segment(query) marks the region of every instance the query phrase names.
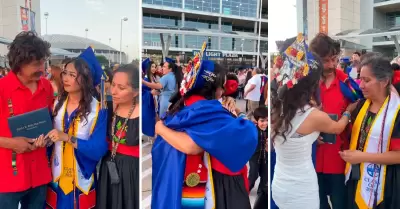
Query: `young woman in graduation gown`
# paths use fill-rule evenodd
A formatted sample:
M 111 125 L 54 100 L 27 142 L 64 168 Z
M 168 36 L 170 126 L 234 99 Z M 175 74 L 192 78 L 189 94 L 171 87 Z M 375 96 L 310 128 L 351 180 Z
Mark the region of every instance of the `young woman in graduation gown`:
M 107 117 L 107 113 L 102 102 L 97 101 L 93 96 L 96 86 L 100 83 L 103 72 L 94 54 L 93 49 L 89 47 L 79 57 L 68 62 L 65 67 L 61 75 L 63 84 L 58 101 L 56 101 L 54 109 L 54 129 L 45 136 L 55 143 L 51 146 L 51 165 L 53 177 L 53 182 L 49 184 L 46 203 L 48 208 L 57 209 L 87 209 L 95 207 L 96 203 L 96 191 L 97 181 L 96 166 L 107 150 L 106 135 Z
M 139 209 L 139 147 L 139 116 L 140 112 L 139 103 L 139 69 L 130 63 L 129 65 L 121 65 L 116 71 L 115 69 L 111 87 L 111 93 L 113 97 L 113 106 L 108 108 L 112 115 L 109 121 L 108 135 L 109 151 L 103 159 L 100 167 L 98 188 L 97 197 L 97 209 Z
M 203 48 L 199 56 L 195 58 L 194 67 L 187 75 L 182 83 L 182 87 L 173 100 L 165 120 L 157 123 L 156 128 L 157 137 L 152 149 L 153 170 L 152 181 L 153 185 L 152 192 L 152 209 L 158 209 L 165 208 L 165 204 L 172 209 L 214 208 L 219 209 L 245 209 L 250 208 L 247 191 L 244 184 L 244 180 L 240 172 L 252 155 L 257 145 L 257 130 L 251 121 L 234 117 L 230 112 L 225 109 L 219 101 L 214 99 L 217 88 L 223 88 L 226 80 L 226 71 L 218 65 L 203 59 L 205 52 L 205 44 Z M 231 172 L 235 175 L 226 175 L 221 169 Z M 212 158 L 218 160 L 222 166 L 218 167 Z
M 351 209 L 396 209 L 400 208 L 400 129 L 400 116 L 399 118 L 400 100 L 396 91 L 391 90 L 391 82 L 393 74 L 389 61 L 384 58 L 379 54 L 370 54 L 361 60 L 360 87 L 366 99 L 360 101 L 357 107 L 352 114 L 352 129 L 350 145 L 350 150 L 346 150 L 340 153 L 341 157 L 346 161 L 346 185 L 348 198 L 346 208 Z
M 147 136 L 152 137 L 156 136 L 155 135 L 156 112 L 156 104 L 155 99 L 151 92 L 153 90 L 147 86 L 143 84 L 142 87 L 142 111 L 141 109 L 142 115 L 142 133 Z M 142 63 L 142 68 L 144 75 L 145 75 L 143 79 L 148 82 L 152 83 L 156 83 L 156 79 L 154 75 L 154 73 L 156 69 L 156 64 L 149 59 L 151 58 L 146 58 Z

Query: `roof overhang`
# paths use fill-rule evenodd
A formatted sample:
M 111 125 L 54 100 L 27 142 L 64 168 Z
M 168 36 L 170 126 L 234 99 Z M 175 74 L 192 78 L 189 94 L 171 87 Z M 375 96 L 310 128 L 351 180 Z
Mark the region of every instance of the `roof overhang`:
M 340 39 L 353 38 L 357 38 L 370 37 L 395 36 L 400 35 L 400 28 L 398 27 L 394 27 L 386 30 L 382 29 L 376 29 L 356 30 L 347 30 L 339 33 L 333 36 L 333 38 Z
M 216 51 L 224 53 L 222 54 L 227 54 L 250 55 L 256 56 L 258 55 L 257 52 L 235 51 L 217 50 L 206 50 L 209 51 Z M 172 51 L 187 52 L 192 53 L 193 51 L 197 51 L 200 49 L 196 48 L 183 48 L 171 47 L 170 46 L 169 51 Z M 162 50 L 161 47 L 153 46 L 142 46 L 144 50 Z M 267 56 L 268 53 L 266 52 L 264 52 L 261 54 Z
M 258 40 L 258 35 L 253 35 L 255 36 L 240 34 L 242 35 L 235 34 L 231 34 L 219 32 L 209 31 L 201 31 L 183 30 L 175 29 L 177 30 L 167 29 L 145 28 L 143 28 L 143 33 L 158 33 L 176 35 L 189 35 L 208 36 L 215 36 L 229 38 L 234 38 L 247 39 Z M 263 41 L 268 41 L 268 39 L 269 38 L 260 36 L 260 40 Z
M 79 56 L 79 54 L 70 52 L 66 50 L 58 48 L 51 47 L 50 50 L 51 55 L 58 56 L 62 56 L 75 57 Z M 12 40 L 7 39 L 2 37 L 0 37 L 0 44 L 9 45 L 12 43 Z

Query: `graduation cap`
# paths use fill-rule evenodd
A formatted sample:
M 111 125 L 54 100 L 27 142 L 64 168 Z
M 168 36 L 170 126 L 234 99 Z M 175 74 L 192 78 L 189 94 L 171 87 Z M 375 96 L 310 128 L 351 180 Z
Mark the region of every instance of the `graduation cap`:
M 104 104 L 105 100 L 105 96 L 104 98 L 105 92 L 104 83 L 107 76 L 101 66 L 95 55 L 94 50 L 92 47 L 88 47 L 85 51 L 80 54 L 79 57 L 86 61 L 86 63 L 87 63 L 92 76 L 93 82 L 93 86 L 96 87 L 100 84 L 100 88 L 101 90 L 100 94 L 101 98 L 101 105 L 103 110 L 104 108 L 108 106 Z
M 165 57 L 165 61 L 169 63 L 174 63 L 175 65 L 176 61 L 176 60 L 173 59 L 168 57 Z
M 281 54 L 281 64 L 280 69 L 275 72 L 277 76 L 276 78 L 279 86 L 284 86 L 286 85 L 288 89 L 292 88 L 296 83 L 297 85 L 298 80 L 310 74 L 310 69 L 317 69 L 318 64 L 311 53 L 308 49 L 308 46 L 305 41 L 304 36 L 300 33 L 294 40 Z M 277 57 L 276 61 L 280 60 Z M 292 39 L 288 39 L 291 41 Z
M 342 63 L 350 64 L 351 62 L 350 57 L 345 56 L 347 57 L 342 57 L 340 60 L 341 64 Z
M 203 88 L 205 83 L 208 82 L 214 82 L 216 77 L 215 73 L 214 72 L 214 68 L 215 66 L 213 61 L 211 61 L 207 60 L 206 51 L 207 45 L 205 41 L 199 54 L 197 54 L 193 60 L 191 67 L 187 72 L 184 77 L 181 84 L 180 93 L 182 96 L 195 89 L 198 89 Z
M 142 72 L 145 73 L 146 73 L 147 70 L 151 62 L 150 58 L 146 58 L 146 59 L 142 61 Z
M 102 68 L 95 55 L 93 48 L 89 47 L 84 51 L 78 57 L 84 59 L 87 63 L 91 72 L 92 77 L 93 81 L 93 84 L 95 87 L 101 83 L 101 79 L 104 72 Z

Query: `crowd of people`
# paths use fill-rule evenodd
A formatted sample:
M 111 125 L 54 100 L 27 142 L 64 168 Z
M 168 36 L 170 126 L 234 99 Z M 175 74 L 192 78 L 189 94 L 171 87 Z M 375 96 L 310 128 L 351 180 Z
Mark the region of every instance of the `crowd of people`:
M 264 102 L 260 105 L 260 98 L 266 84 L 266 78 L 261 77 L 261 71 L 257 69 L 247 70 L 254 75 L 245 88 L 242 76 L 247 71 L 241 70 L 237 74 L 228 72 L 226 68 L 221 65 L 209 60 L 205 57 L 206 47 L 205 43 L 200 54 L 189 60 L 187 64 L 181 64 L 178 59 L 174 60 L 167 58 L 159 65 L 149 58 L 143 61 L 142 66 L 143 71 L 142 90 L 142 130 L 145 135 L 155 138 L 152 148 L 152 209 L 163 209 L 167 205 L 172 209 L 206 208 L 227 209 L 252 209 L 248 193 L 254 188 L 257 177 L 261 178 L 257 193 L 258 199 L 253 208 L 267 208 L 268 201 L 267 188 L 267 146 L 268 112 Z M 252 91 L 259 93 L 252 97 L 257 101 L 257 105 L 250 104 L 248 113 L 240 110 L 235 103 L 240 93 L 240 84 L 242 87 L 241 98 L 248 96 Z M 250 161 L 250 175 L 248 176 L 247 165 Z M 246 115 L 252 116 L 251 121 Z M 162 65 L 162 75 L 159 69 Z
M 0 78 L 0 146 L 0 165 L 2 169 L 0 176 L 0 204 L 2 208 L 13 209 L 21 208 L 26 209 L 54 208 L 61 209 L 87 209 L 91 208 L 108 209 L 139 209 L 139 204 L 139 95 L 139 67 L 131 64 L 117 66 L 112 74 L 103 72 L 91 46 L 78 57 L 65 59 L 62 64 L 47 66 L 50 55 L 50 44 L 42 39 L 33 32 L 20 32 L 9 46 L 7 57 L 11 70 Z M 28 118 L 36 124 L 49 123 L 53 130 L 35 130 L 42 135 L 33 137 L 14 135 L 14 130 L 9 125 L 10 120 L 26 120 L 29 114 L 40 111 L 40 118 L 46 118 L 47 113 L 51 121 L 35 121 L 35 118 Z
M 396 186 L 399 178 L 400 148 L 398 140 L 400 136 L 399 118 L 400 100 L 397 88 L 399 79 L 397 58 L 391 61 L 380 53 L 369 52 L 363 54 L 356 52 L 348 59 L 340 59 L 340 44 L 327 35 L 320 32 L 307 45 L 302 35 L 286 40 L 280 50 L 280 56 L 276 59 L 272 70 L 273 76 L 271 83 L 271 125 L 271 149 L 272 201 L 271 208 L 290 209 L 300 208 L 317 209 L 360 209 L 364 208 L 381 209 L 400 209 L 400 196 Z

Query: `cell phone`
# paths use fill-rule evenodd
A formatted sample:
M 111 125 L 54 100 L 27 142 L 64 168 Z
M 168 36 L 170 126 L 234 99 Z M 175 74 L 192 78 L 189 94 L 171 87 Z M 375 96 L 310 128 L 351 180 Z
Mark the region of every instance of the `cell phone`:
M 322 133 L 321 132 L 320 137 L 322 137 L 322 141 L 325 143 L 330 144 L 335 144 L 337 139 L 337 135 L 336 134 L 332 134 Z M 338 115 L 336 114 L 328 114 L 331 119 L 335 121 L 338 121 Z

